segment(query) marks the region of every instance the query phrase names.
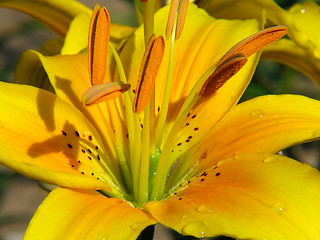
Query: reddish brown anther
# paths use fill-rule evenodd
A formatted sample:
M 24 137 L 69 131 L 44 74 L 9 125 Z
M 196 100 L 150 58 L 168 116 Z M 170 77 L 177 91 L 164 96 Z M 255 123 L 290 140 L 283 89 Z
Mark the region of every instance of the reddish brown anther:
M 206 81 L 200 91 L 200 96 L 202 97 L 206 97 L 210 96 L 215 93 L 218 89 L 222 87 L 226 82 L 228 80 L 234 75 L 244 66 L 247 61 L 247 57 L 243 54 L 242 53 L 238 53 L 234 55 L 233 55 L 224 61 L 222 65 L 221 65 L 217 68 L 216 69 Z

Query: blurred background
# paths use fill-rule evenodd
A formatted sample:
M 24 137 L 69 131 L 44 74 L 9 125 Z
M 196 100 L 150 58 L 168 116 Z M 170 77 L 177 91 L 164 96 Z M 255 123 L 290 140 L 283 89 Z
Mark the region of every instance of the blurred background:
M 0 240 L 17 240 L 21 239 L 26 228 L 35 211 L 47 194 L 39 185 L 36 181 L 31 180 L 0 166 Z M 28 49 L 37 49 L 48 40 L 57 36 L 45 27 L 30 17 L 14 10 L 0 8 L 0 80 L 11 82 L 14 69 L 19 56 L 22 52 Z M 277 63 L 265 60 L 261 60 L 251 84 L 245 93 L 241 101 L 261 95 L 270 94 L 288 93 L 299 94 L 311 97 L 320 100 L 320 88 L 310 80 L 294 70 Z M 106 6 L 110 13 L 112 21 L 122 24 L 136 26 L 135 12 L 133 7 L 132 0 L 102 0 L 98 1 L 86 0 L 79 0 L 91 8 L 97 3 Z M 293 147 L 284 151 L 284 154 L 319 168 L 320 156 L 319 151 L 320 147 L 319 141 Z M 181 236 L 171 231 L 167 231 L 162 228 L 157 228 L 157 234 L 155 239 L 193 239 L 195 238 Z M 302 2 L 304 1 L 286 0 L 275 0 L 281 7 L 287 8 L 297 2 Z M 218 238 L 221 239 L 230 239 L 228 238 Z

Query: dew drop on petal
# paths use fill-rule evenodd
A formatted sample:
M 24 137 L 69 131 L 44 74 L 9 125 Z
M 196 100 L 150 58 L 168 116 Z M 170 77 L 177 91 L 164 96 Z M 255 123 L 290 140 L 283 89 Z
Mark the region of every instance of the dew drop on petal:
M 272 206 L 272 210 L 279 214 L 283 214 L 284 210 L 283 205 L 280 203 L 276 203 L 276 204 Z
M 240 153 L 242 152 L 236 152 L 233 157 L 234 157 L 235 161 L 236 160 L 240 159 L 242 154 Z
M 139 222 L 137 222 L 135 223 L 131 225 L 130 224 L 130 228 L 134 231 L 138 230 L 141 226 L 141 223 Z
M 201 206 L 197 207 L 196 211 L 197 209 L 197 212 L 202 213 L 211 213 L 211 209 L 208 205 L 202 204 L 204 205 L 199 205 Z
M 263 115 L 263 112 L 259 110 L 255 110 L 251 112 L 250 115 L 254 117 L 261 117 L 262 119 Z
M 192 222 L 187 224 L 181 229 L 182 234 L 187 235 L 191 235 L 195 236 L 199 238 L 203 238 L 205 237 L 205 233 L 207 229 L 205 225 L 201 222 Z
M 185 220 L 189 217 L 187 215 L 183 215 L 182 218 L 184 220 Z
M 277 160 L 274 156 L 270 156 L 266 158 L 266 160 L 265 158 L 263 162 L 267 163 L 276 161 Z

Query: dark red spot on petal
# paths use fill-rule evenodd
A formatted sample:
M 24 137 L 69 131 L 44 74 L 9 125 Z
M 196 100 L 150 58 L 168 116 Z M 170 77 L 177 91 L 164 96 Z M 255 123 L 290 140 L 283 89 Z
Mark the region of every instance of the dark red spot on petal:
M 67 133 L 65 131 L 61 131 L 64 136 L 67 136 Z
M 70 148 L 74 147 L 70 144 L 68 144 L 68 147 Z

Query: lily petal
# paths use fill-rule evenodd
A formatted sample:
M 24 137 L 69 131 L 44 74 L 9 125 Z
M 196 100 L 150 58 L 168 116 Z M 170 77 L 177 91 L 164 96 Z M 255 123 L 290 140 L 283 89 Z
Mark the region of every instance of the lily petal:
M 91 14 L 91 10 L 84 5 L 74 0 L 63 1 L 47 0 L 0 0 L 0 7 L 6 7 L 15 9 L 30 15 L 34 17 L 45 24 L 57 33 L 65 37 L 70 23 L 74 17 L 82 13 L 86 13 Z
M 19 71 L 15 71 L 14 76 L 14 82 L 20 84 L 25 84 L 37 87 L 43 89 L 45 89 L 51 92 L 55 92 L 51 84 L 39 58 L 35 53 L 34 55 L 34 51 L 26 50 L 28 51 L 23 52 L 20 57 L 17 64 L 16 69 Z
M 103 144 L 98 133 L 85 117 L 71 105 L 60 99 L 53 94 L 44 90 L 28 86 L 0 82 L 1 96 L 1 124 L 0 133 L 1 137 L 0 144 L 1 164 L 31 178 L 57 185 L 77 188 L 104 189 L 111 191 L 106 182 L 112 185 L 111 176 L 107 173 L 106 168 L 108 168 L 108 158 L 103 151 Z M 12 99 L 12 93 L 16 95 Z
M 218 127 L 205 139 L 203 139 L 203 149 L 208 149 L 206 153 L 206 157 L 200 164 L 199 168 L 204 169 L 215 165 L 217 161 L 231 157 L 240 152 L 246 152 L 275 153 L 290 146 L 307 141 L 315 140 L 320 138 L 320 111 L 315 111 L 315 109 L 320 109 L 320 102 L 303 96 L 295 95 L 270 95 L 256 98 L 242 103 L 234 107 Z
M 188 12 L 181 37 L 175 42 L 174 49 L 174 68 L 172 77 L 174 80 L 171 87 L 175 91 L 171 91 L 169 113 L 169 122 L 176 117 L 184 101 L 196 83 L 207 70 L 215 63 L 233 46 L 238 42 L 259 30 L 259 24 L 257 20 L 237 21 L 216 20 L 193 4 L 189 3 Z M 129 84 L 132 84 L 132 89 L 136 89 L 136 79 L 139 74 L 139 68 L 135 65 L 140 62 L 144 52 L 143 39 L 143 29 L 139 28 L 135 33 L 128 41 L 121 53 L 122 60 Z M 155 83 L 155 88 L 157 91 L 155 102 L 155 113 L 162 104 L 163 95 L 168 71 L 169 52 L 170 48 L 166 46 L 163 58 Z M 155 16 L 155 34 L 164 36 L 166 31 L 166 26 L 162 23 L 168 20 L 169 7 L 164 7 L 157 12 Z M 249 71 L 245 71 L 245 75 L 244 79 L 250 79 L 249 74 L 250 70 L 255 64 L 258 56 L 254 55 L 248 62 L 245 68 Z M 169 40 L 165 45 L 170 46 Z M 240 83 L 245 86 L 248 83 Z M 184 50 L 189 48 L 189 52 Z
M 267 154 L 243 154 L 236 159 L 231 159 L 220 161 L 217 166 L 193 178 L 174 194 L 164 201 L 149 202 L 145 207 L 152 215 L 159 222 L 184 234 L 199 237 L 208 237 L 224 235 L 242 239 L 275 239 L 279 240 L 294 239 L 300 240 L 305 239 L 319 239 L 320 233 L 320 175 L 318 171 L 310 166 L 279 155 Z
M 31 221 L 25 233 L 24 239 L 41 240 L 45 238 L 49 240 L 62 239 L 86 239 L 90 240 L 107 239 L 130 239 L 135 240 L 143 229 L 150 225 L 157 223 L 148 213 L 132 206 L 128 203 L 116 198 L 108 198 L 92 190 L 78 190 L 59 188 L 52 191 L 40 206 Z
M 319 29 L 320 15 L 320 7 L 316 2 L 310 1 L 306 1 L 301 4 L 296 4 L 287 11 L 278 6 L 273 0 L 245 0 L 241 1 L 233 0 L 223 0 L 219 1 L 205 0 L 201 0 L 200 5 L 206 9 L 209 13 L 218 18 L 239 19 L 259 18 L 264 11 L 268 22 L 277 25 L 286 25 L 288 28 L 288 35 L 291 40 L 282 41 L 281 43 L 274 43 L 265 49 L 263 50 L 267 53 L 261 56 L 283 63 L 300 71 L 318 83 L 320 83 L 319 71 L 320 49 L 320 37 L 318 29 Z
M 62 49 L 61 50 L 61 54 L 66 55 L 77 54 L 88 46 L 88 31 L 90 23 L 91 15 L 87 13 L 82 13 L 77 16 L 71 21 L 69 29 L 64 40 L 64 44 Z

